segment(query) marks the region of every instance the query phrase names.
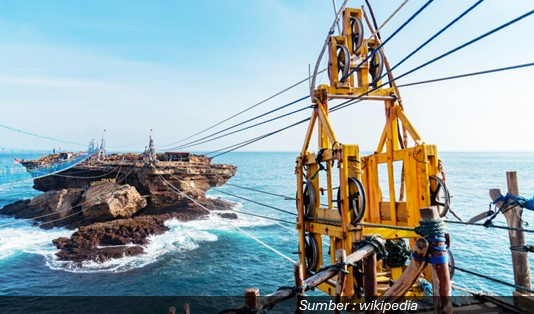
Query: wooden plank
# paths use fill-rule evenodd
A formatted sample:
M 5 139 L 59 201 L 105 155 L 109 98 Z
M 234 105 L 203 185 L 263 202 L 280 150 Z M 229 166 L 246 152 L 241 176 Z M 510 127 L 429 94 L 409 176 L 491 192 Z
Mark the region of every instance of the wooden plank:
M 326 284 L 328 285 L 327 281 L 337 275 L 338 271 L 336 268 L 329 268 L 310 277 L 305 280 L 303 283 L 309 287 L 317 287 L 321 284 Z M 280 290 L 274 293 L 265 296 L 259 299 L 263 308 L 269 307 L 289 298 L 293 296 L 293 290 Z M 372 245 L 366 245 L 361 248 L 353 253 L 347 256 L 347 263 L 355 263 L 359 261 L 373 253 L 375 249 Z
M 380 301 L 392 303 L 396 302 L 405 295 L 408 291 L 413 285 L 423 270 L 427 263 L 423 261 L 416 260 L 412 257 L 411 261 L 402 275 L 383 295 Z M 429 246 L 428 242 L 422 238 L 418 238 L 415 242 L 414 248 L 413 255 L 421 259 L 425 257 L 428 250 Z
M 377 262 L 376 253 L 371 253 L 368 257 L 364 259 L 364 284 L 365 302 L 369 303 L 376 299 L 377 293 Z

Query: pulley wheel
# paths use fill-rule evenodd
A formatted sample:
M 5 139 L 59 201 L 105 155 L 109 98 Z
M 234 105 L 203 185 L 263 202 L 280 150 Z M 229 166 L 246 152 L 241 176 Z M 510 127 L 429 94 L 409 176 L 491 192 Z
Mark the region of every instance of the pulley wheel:
M 449 269 L 450 279 L 452 279 L 454 275 L 455 271 L 454 266 L 455 266 L 455 262 L 454 257 L 452 252 L 449 247 L 448 251 L 447 249 L 448 257 L 448 261 L 449 259 L 448 265 L 449 263 Z
M 353 177 L 348 177 L 349 195 L 349 201 L 350 223 L 353 224 L 359 222 L 363 217 L 365 212 L 366 206 L 366 200 L 364 188 L 361 182 L 357 179 Z M 342 210 L 341 201 L 341 186 L 338 190 L 337 200 L 337 204 L 338 210 L 341 216 L 341 208 Z
M 382 75 L 382 74 L 384 67 L 384 57 L 381 49 L 377 50 L 375 49 L 369 52 L 372 55 L 369 66 L 369 73 L 371 76 L 371 85 L 376 88 L 377 83 Z
M 310 214 L 316 203 L 315 190 L 312 183 L 308 180 L 302 185 L 304 185 L 303 194 L 303 200 L 304 216 L 306 217 Z M 298 204 L 299 200 L 298 197 L 298 193 L 297 191 L 296 198 L 296 205 L 298 211 Z
M 317 267 L 318 263 L 318 256 L 319 254 L 317 242 L 315 238 L 312 234 L 308 233 L 305 237 L 305 253 L 306 269 L 308 273 L 311 273 L 315 271 Z
M 445 217 L 450 207 L 450 196 L 449 191 L 445 183 L 442 179 L 434 175 L 429 177 L 430 185 L 430 189 L 431 205 L 437 206 L 440 217 Z M 436 187 L 433 189 L 433 185 Z
M 336 54 L 337 54 L 338 76 L 338 80 L 340 81 L 348 76 L 350 69 L 350 54 L 348 49 L 345 45 L 337 44 L 337 49 Z
M 350 20 L 350 24 L 352 35 L 352 54 L 356 54 L 356 53 L 361 47 L 363 41 L 364 35 L 364 30 L 362 22 L 359 18 L 355 17 L 351 17 Z

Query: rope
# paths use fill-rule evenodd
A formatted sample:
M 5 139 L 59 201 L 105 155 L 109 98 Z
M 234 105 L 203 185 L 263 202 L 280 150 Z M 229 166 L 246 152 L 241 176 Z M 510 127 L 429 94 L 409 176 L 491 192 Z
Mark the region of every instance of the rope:
M 233 211 L 237 213 L 253 216 L 260 218 L 262 218 L 268 220 L 275 221 L 276 226 L 277 225 L 285 229 L 289 230 L 293 232 L 298 232 L 296 229 L 290 228 L 284 225 L 277 223 L 276 222 L 282 222 L 290 224 L 295 225 L 295 222 L 293 222 L 276 218 L 261 215 L 243 211 L 232 209 L 234 208 L 225 208 L 214 205 L 211 205 L 222 210 L 228 210 Z M 209 205 L 204 203 L 203 203 L 205 205 Z
M 281 197 L 287 200 L 296 200 L 294 199 L 296 198 L 283 195 L 260 190 L 252 188 L 245 187 L 234 184 L 229 183 L 225 183 L 225 185 L 231 186 L 243 189 L 261 193 L 274 196 Z
M 316 162 L 318 166 L 318 168 L 314 174 L 312 175 L 310 179 L 313 180 L 314 180 L 321 170 L 322 171 L 326 171 L 326 167 L 321 163 L 323 157 L 323 153 L 324 153 L 326 149 L 324 148 L 322 149 L 320 149 L 315 159 Z
M 226 208 L 215 205 L 211 205 L 217 208 L 223 210 L 230 210 L 235 212 L 257 217 L 269 220 L 282 222 L 287 223 L 292 225 L 296 224 L 293 222 L 285 220 L 257 214 L 247 212 L 233 209 L 234 208 Z M 288 230 L 290 230 L 293 232 L 297 232 L 296 230 L 280 224 L 278 223 L 274 223 L 277 225 Z M 205 194 L 207 192 L 198 188 L 193 188 Z M 171 174 L 170 176 L 175 178 L 177 177 Z M 162 169 L 160 168 L 158 167 L 158 169 Z M 204 203 L 204 205 L 208 205 L 206 204 Z
M 201 141 L 217 135 L 224 132 L 232 129 L 265 116 L 285 108 L 300 102 L 310 97 L 309 96 L 305 96 L 298 99 L 283 105 L 267 112 L 259 115 L 234 125 L 208 135 L 201 138 L 184 144 L 177 147 L 184 147 L 192 146 L 192 144 L 197 144 Z M 285 115 L 292 114 L 309 108 L 308 106 L 304 108 L 300 109 L 291 113 Z M 285 116 L 283 115 L 271 120 L 275 120 Z M 257 124 L 258 126 L 266 122 L 264 122 Z M 236 131 L 235 133 L 240 131 Z M 232 134 L 234 133 L 229 133 Z
M 521 290 L 531 293 L 534 293 L 534 290 L 527 288 L 498 279 L 472 271 L 467 269 L 461 268 L 457 266 L 449 265 L 451 268 L 482 278 L 498 283 Z
M 248 126 L 228 133 L 212 138 L 204 140 L 205 141 L 200 141 L 201 139 L 179 146 L 181 148 L 187 148 L 210 142 L 227 136 L 247 130 L 267 123 L 289 116 L 300 112 L 306 110 L 310 108 L 310 105 L 305 107 L 301 108 L 279 116 Z M 230 128 L 224 129 L 227 130 L 233 128 L 237 126 L 256 119 L 254 118 L 234 126 Z M 201 138 L 204 139 L 216 135 L 224 131 L 224 130 L 213 134 L 207 137 Z M 256 117 L 258 118 L 264 115 Z M 265 115 L 271 112 L 264 114 Z
M 385 246 L 385 242 L 383 238 L 379 235 L 372 235 L 370 236 L 365 238 L 358 242 L 356 249 L 357 250 L 363 247 L 363 246 L 370 245 L 374 247 L 376 255 L 377 260 L 381 260 L 386 258 L 387 254 Z
M 504 201 L 504 204 L 508 204 L 511 200 L 511 205 L 517 205 L 521 207 L 522 208 L 528 209 L 534 211 L 534 197 L 530 199 L 520 196 L 515 196 L 508 193 L 504 196 L 502 195 L 495 199 L 493 203 L 494 204 L 495 204 L 500 201 Z
M 308 121 L 310 120 L 310 118 L 306 118 L 302 120 L 285 127 L 277 130 L 252 139 L 247 140 L 230 146 L 214 151 L 207 153 L 207 155 L 212 154 L 218 152 L 222 152 L 220 153 L 210 157 L 213 158 L 226 154 L 235 150 L 251 144 L 273 135 Z
M 79 146 L 84 146 L 86 145 L 75 142 L 67 141 L 60 139 L 54 138 L 49 136 L 41 135 L 27 131 L 26 131 L 8 126 L 0 123 L 0 127 L 19 133 L 36 137 L 44 139 L 46 139 L 67 144 L 71 144 Z
M 87 160 L 94 155 L 98 153 L 98 150 L 95 150 L 86 154 L 88 155 L 82 155 L 78 156 L 71 160 L 64 162 L 56 162 L 45 165 L 47 166 L 33 168 L 31 171 L 35 174 L 38 172 L 41 173 L 38 175 L 34 175 L 30 178 L 14 180 L 6 182 L 0 182 L 0 185 L 33 180 L 53 175 L 67 170 L 74 167 L 83 162 Z M 50 172 L 44 172 L 48 171 L 53 170 L 55 165 L 60 165 L 62 164 L 66 165 L 66 167 Z M 24 173 L 26 174 L 27 170 L 25 168 Z
M 445 77 L 427 80 L 410 83 L 398 85 L 399 88 L 402 87 L 414 86 L 417 85 L 437 82 L 442 81 L 455 79 L 467 77 L 480 75 L 498 72 L 505 71 L 527 67 L 534 66 L 534 61 L 533 63 L 529 63 L 511 66 L 482 71 L 463 74 Z
M 379 224 L 367 223 L 359 223 L 355 224 L 358 225 L 366 227 L 373 227 L 387 229 L 398 230 L 411 231 L 415 231 L 415 229 L 414 228 L 398 226 L 383 225 Z
M 479 226 L 487 228 L 491 228 L 516 231 L 521 231 L 529 233 L 534 233 L 534 230 L 520 228 L 503 226 L 496 225 L 492 224 L 474 223 L 455 221 L 445 220 L 446 223 L 455 224 L 470 225 L 475 226 Z
M 131 144 L 116 146 L 110 146 L 106 145 L 106 148 L 109 149 L 114 149 L 123 148 L 132 147 L 138 145 L 142 143 L 146 143 L 150 138 L 151 137 L 146 137 L 141 140 L 137 142 Z
M 371 38 L 374 38 L 374 34 L 377 34 L 380 40 L 380 35 L 379 33 L 384 26 L 402 9 L 409 0 L 406 0 L 386 19 L 377 29 L 375 24 L 375 32 L 368 38 L 368 42 Z M 370 10 L 371 15 L 373 15 L 372 12 L 372 10 L 369 2 L 367 4 Z
M 414 229 L 415 233 L 416 233 L 426 238 L 426 237 L 439 235 L 443 235 L 445 232 L 445 228 L 444 223 L 442 219 L 437 219 L 433 220 L 425 220 L 419 221 L 420 225 L 415 227 Z
M 387 250 L 387 255 L 385 261 L 386 265 L 393 268 L 397 267 L 401 267 L 405 265 L 407 260 L 410 258 L 411 252 L 407 246 L 405 241 L 401 239 L 396 240 L 386 240 L 385 247 L 386 252 Z
M 375 55 L 383 46 L 393 38 L 406 26 L 425 9 L 433 2 L 433 0 L 429 0 L 421 7 L 409 18 L 398 28 L 384 41 L 378 46 L 373 51 L 373 52 L 368 54 L 366 58 L 363 60 L 354 68 L 347 74 L 341 78 L 341 82 L 343 82 L 362 66 L 362 65 Z
M 335 106 L 331 108 L 330 113 L 344 108 L 361 101 L 360 98 L 380 88 L 416 71 L 455 52 L 460 50 L 476 42 L 477 41 L 486 37 L 509 26 L 534 13 L 534 10 L 533 10 L 498 27 L 459 46 L 413 69 L 390 81 L 382 84 L 366 92 L 359 97 L 355 99 L 349 100 L 345 102 Z M 390 72 L 388 70 L 385 75 L 386 75 Z
M 347 4 L 348 0 L 344 0 L 332 24 L 326 37 L 318 57 L 316 63 L 314 67 L 314 70 L 310 84 L 310 95 L 313 95 L 316 82 L 317 74 L 319 74 L 318 70 L 322 59 L 328 45 L 330 38 L 333 34 L 334 32 L 334 28 L 338 21 L 341 17 L 343 11 L 344 11 Z
M 472 44 L 477 41 L 490 35 L 505 28 L 534 13 L 534 11 L 531 11 L 482 35 L 462 45 L 457 47 L 442 55 L 437 57 L 432 60 L 405 73 L 393 80 L 376 87 L 360 96 L 361 97 L 366 95 L 378 89 L 420 69 L 430 64 Z M 222 152 L 211 157 L 214 158 L 225 154 L 251 144 L 278 133 L 303 123 L 309 121 L 309 118 L 302 120 L 288 126 L 255 138 L 245 141 L 208 153 L 209 154 L 220 152 Z M 357 99 L 352 99 L 337 105 L 331 108 L 330 113 L 344 108 L 361 101 L 358 97 Z M 485 73 L 466 74 L 465 76 L 483 74 L 487 74 Z M 427 82 L 418 82 L 418 84 L 429 83 L 432 81 Z M 494 72 L 490 70 L 488 73 Z M 529 64 L 524 66 L 530 66 Z M 464 77 L 463 75 L 459 77 Z
M 476 42 L 513 24 L 529 16 L 534 13 L 534 10 L 532 10 L 514 19 L 495 28 L 490 31 L 483 34 L 455 48 L 417 67 L 399 76 L 394 80 L 397 80 L 425 67 L 437 61 L 458 51 Z
M 273 252 L 287 260 L 293 264 L 296 264 L 297 262 L 282 253 L 254 236 L 226 220 L 222 220 L 227 223 L 250 238 L 267 248 Z M 202 208 L 209 211 L 209 209 L 177 188 L 162 176 L 158 174 L 159 178 L 163 181 L 176 192 L 188 199 Z
M 83 176 L 67 175 L 63 175 L 59 173 L 51 175 L 54 176 L 70 178 L 90 179 L 101 178 L 110 175 L 118 169 L 122 167 L 122 164 L 120 164 L 110 171 L 106 173 L 101 175 L 91 176 Z M 87 170 L 89 171 L 83 171 L 85 172 L 89 172 L 94 170 Z
M 317 270 L 317 273 L 330 269 L 337 269 L 337 270 L 342 272 L 345 274 L 349 274 L 349 272 L 343 269 L 347 266 L 356 267 L 358 266 L 354 264 L 349 262 L 340 262 L 333 264 L 324 266 Z
M 266 204 L 261 203 L 247 198 L 243 197 L 227 192 L 217 189 L 213 188 L 213 190 L 227 195 L 233 196 L 237 198 L 251 202 L 262 206 L 276 210 L 282 212 L 295 216 L 299 216 L 297 214 L 286 210 L 282 209 Z
M 301 84 L 309 80 L 313 76 L 310 76 L 286 88 L 279 92 L 278 92 L 271 96 L 233 115 L 213 125 L 194 134 L 176 142 L 167 145 L 159 146 L 164 147 L 172 146 L 179 143 L 194 137 L 207 131 L 212 129 L 217 126 L 221 125 L 221 124 L 230 120 L 250 110 L 268 101 Z M 325 72 L 328 69 L 323 69 L 316 74 Z
M 484 1 L 485 0 L 479 0 L 474 4 L 453 20 L 432 36 L 426 41 L 414 50 L 388 71 L 389 74 L 391 72 L 410 58 L 435 39 L 449 28 L 461 19 L 476 7 Z M 380 79 L 384 78 L 387 74 L 384 74 Z

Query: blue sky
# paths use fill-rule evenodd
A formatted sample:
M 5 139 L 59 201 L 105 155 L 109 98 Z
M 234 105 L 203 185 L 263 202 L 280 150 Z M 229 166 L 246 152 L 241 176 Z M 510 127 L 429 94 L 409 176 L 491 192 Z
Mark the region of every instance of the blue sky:
M 185 138 L 245 108 L 306 77 L 309 64 L 314 64 L 334 16 L 332 2 L 327 0 L 293 1 L 264 0 L 250 1 L 6 1 L 0 2 L 0 74 L 1 124 L 65 140 L 84 143 L 101 136 L 105 128 L 108 145 L 130 150 L 142 150 L 151 128 L 157 145 L 165 145 Z M 437 144 L 442 151 L 534 151 L 531 133 L 534 102 L 530 93 L 534 76 L 533 67 L 521 70 L 401 89 L 407 114 L 426 142 Z M 534 44 L 531 33 L 534 28 L 534 16 L 530 16 L 506 29 L 399 81 L 403 83 L 524 63 L 533 62 Z M 507 1 L 487 0 L 438 39 L 396 70 L 394 74 L 399 75 L 428 60 L 516 17 L 533 9 L 532 1 L 511 0 Z M 384 47 L 393 65 L 476 1 L 436 1 Z M 345 143 L 359 143 L 362 150 L 374 150 L 384 122 L 382 104 L 362 103 L 331 115 L 338 138 Z M 214 150 L 257 136 L 307 117 L 311 112 L 305 111 L 276 122 L 190 149 L 197 150 Z M 251 150 L 296 151 L 301 147 L 306 125 L 302 125 L 245 148 Z M 0 128 L 0 147 L 43 149 L 67 145 L 16 133 Z M 302 85 L 221 126 L 229 126 L 304 96 L 308 93 L 307 83 Z M 411 0 L 381 32 L 385 39 L 426 1 Z M 389 1 L 373 1 L 379 25 L 401 4 L 401 0 Z M 303 102 L 282 111 L 288 112 L 310 104 Z M 364 1 L 349 1 L 349 6 L 360 7 Z

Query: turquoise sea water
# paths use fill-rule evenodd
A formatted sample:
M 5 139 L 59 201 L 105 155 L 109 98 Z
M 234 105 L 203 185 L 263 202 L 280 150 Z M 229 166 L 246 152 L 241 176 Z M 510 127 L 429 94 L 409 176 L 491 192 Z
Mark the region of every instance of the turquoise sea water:
M 262 294 L 273 292 L 280 286 L 292 284 L 292 266 L 288 261 L 262 246 L 219 218 L 184 223 L 169 220 L 170 231 L 162 235 L 152 237 L 144 255 L 116 260 L 102 264 L 86 264 L 82 268 L 56 260 L 54 254 L 56 250 L 50 241 L 60 236 L 69 236 L 73 231 L 62 229 L 43 230 L 31 226 L 31 222 L 0 216 L 0 295 L 84 296 L 89 295 L 138 296 L 242 295 L 245 287 L 259 287 Z M 440 153 L 447 172 L 447 182 L 452 196 L 452 207 L 462 218 L 467 219 L 487 209 L 489 201 L 488 190 L 495 187 L 506 191 L 506 170 L 518 171 L 521 194 L 530 198 L 534 193 L 534 153 Z M 470 226 L 448 225 L 457 266 L 477 271 L 510 282 L 514 282 L 507 231 Z M 218 163 L 230 163 L 238 166 L 238 172 L 229 182 L 234 184 L 289 196 L 295 195 L 295 153 L 230 153 L 213 160 Z M 240 214 L 238 220 L 232 223 L 286 255 L 296 259 L 297 235 L 290 225 Z M 498 295 L 511 295 L 511 288 L 456 271 L 453 281 L 466 288 L 491 292 Z M 231 186 L 222 186 L 220 190 L 295 212 L 295 201 L 242 189 Z M 39 193 L 31 188 L 33 182 L 28 181 L 17 184 L 0 185 L 0 206 L 25 198 L 33 197 Z M 257 214 L 293 221 L 293 216 L 211 190 L 209 195 L 237 202 L 236 209 Z M 529 229 L 534 229 L 534 213 L 526 211 L 523 216 L 525 221 L 533 223 Z M 12 155 L 3 154 L 0 164 L 12 163 Z M 497 224 L 505 224 L 504 218 L 500 215 L 493 221 Z M 534 234 L 528 233 L 527 242 L 534 243 Z M 530 255 L 530 265 L 534 265 L 533 255 Z

